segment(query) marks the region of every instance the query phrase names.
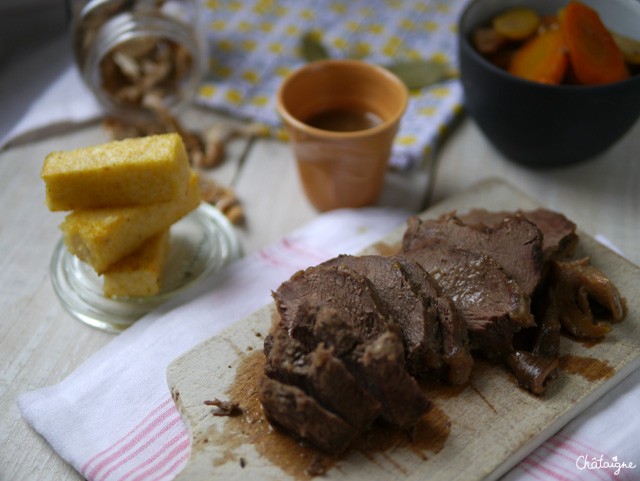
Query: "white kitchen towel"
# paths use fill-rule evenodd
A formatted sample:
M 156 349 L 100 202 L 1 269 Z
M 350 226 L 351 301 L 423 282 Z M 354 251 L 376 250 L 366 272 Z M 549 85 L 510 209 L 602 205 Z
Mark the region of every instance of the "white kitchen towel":
M 56 452 L 90 481 L 167 481 L 173 479 L 187 461 L 190 451 L 188 432 L 171 398 L 166 381 L 166 368 L 174 358 L 270 301 L 270 292 L 297 270 L 315 264 L 341 253 L 353 253 L 378 240 L 406 219 L 407 212 L 380 208 L 341 210 L 325 214 L 271 246 L 233 263 L 215 276 L 188 302 L 173 308 L 162 307 L 148 315 L 96 353 L 59 384 L 23 394 L 18 403 L 23 416 L 51 445 Z M 551 438 L 505 476 L 507 481 L 579 481 L 631 480 L 640 478 L 640 445 L 638 441 L 637 403 L 640 398 L 640 372 L 636 372 Z

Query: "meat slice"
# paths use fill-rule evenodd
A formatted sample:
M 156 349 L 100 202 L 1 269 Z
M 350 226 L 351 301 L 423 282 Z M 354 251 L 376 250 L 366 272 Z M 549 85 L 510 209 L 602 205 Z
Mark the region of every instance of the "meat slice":
M 576 232 L 576 224 L 568 219 L 562 214 L 545 209 L 536 209 L 522 212 L 525 217 L 537 225 L 543 234 L 543 253 L 545 260 L 556 258 L 563 258 L 573 255 L 578 244 L 579 238 Z
M 332 308 L 323 306 L 305 310 L 310 316 L 306 319 L 298 319 L 295 334 L 305 333 L 300 337 L 307 346 L 322 346 L 327 348 L 342 361 L 354 377 L 381 405 L 380 417 L 394 426 L 408 430 L 429 407 L 429 401 L 415 380 L 408 372 L 406 368 L 404 348 L 399 331 L 394 324 L 388 324 L 389 329 L 373 339 L 365 339 L 357 332 L 357 328 Z M 349 339 L 346 343 L 343 338 Z
M 407 368 L 409 372 L 415 375 L 432 370 L 440 370 L 443 362 L 440 354 L 442 341 L 440 341 L 436 307 L 436 296 L 427 298 L 417 294 L 412 287 L 399 263 L 393 258 L 374 255 L 357 256 L 343 255 L 330 260 L 322 265 L 327 266 L 344 266 L 357 272 L 370 280 L 385 308 L 389 315 L 389 320 L 397 324 L 400 328 L 406 356 Z
M 473 366 L 473 360 L 470 351 L 466 324 L 448 296 L 442 294 L 438 285 L 434 278 L 416 262 L 408 257 L 402 255 L 398 255 L 393 258 L 398 264 L 415 292 L 421 297 L 426 304 L 435 305 L 437 317 L 437 337 L 439 344 L 433 348 L 428 348 L 427 353 L 441 362 L 437 369 L 442 370 L 441 375 L 451 384 L 456 385 L 463 384 L 469 380 Z M 432 354 L 432 350 L 438 350 L 437 354 Z
M 489 226 L 484 224 L 468 225 L 451 213 L 436 220 L 422 220 L 415 216 L 410 218 L 403 239 L 403 250 L 411 250 L 419 247 L 425 241 L 432 238 L 446 239 L 454 246 L 479 252 L 495 259 L 507 274 L 517 282 L 527 295 L 532 295 L 542 278 L 543 270 L 542 244 L 543 238 L 538 227 L 523 216 L 507 216 L 498 224 Z
M 405 359 L 402 341 L 396 333 L 390 331 L 371 341 L 358 347 L 349 357 L 346 361 L 356 376 L 367 388 L 382 405 L 381 418 L 393 426 L 410 432 L 415 426 L 417 422 L 430 408 L 431 404 L 427 397 L 412 376 L 407 371 L 405 367 Z
M 358 333 L 365 339 L 375 338 L 388 329 L 387 313 L 377 293 L 368 279 L 353 270 L 340 266 L 315 266 L 296 273 L 291 278 L 280 285 L 273 295 L 280 318 L 282 326 L 290 332 L 295 327 L 296 319 L 300 318 L 300 309 L 306 309 L 310 306 L 319 306 L 323 305 L 335 309 L 343 319 L 348 319 Z
M 266 366 L 265 371 L 266 375 L 283 383 L 296 386 L 312 397 L 322 406 L 339 416 L 356 430 L 360 431 L 370 426 L 381 411 L 381 405 L 355 378 L 346 367 L 343 362 L 334 356 L 333 350 L 320 343 L 312 352 L 307 352 L 303 345 L 282 330 L 276 330 L 265 339 Z
M 265 344 L 267 359 L 267 377 L 280 383 L 278 393 L 284 391 L 284 396 L 266 396 L 267 400 L 280 399 L 284 406 L 265 406 L 265 412 L 270 412 L 270 418 L 300 438 L 307 428 L 298 425 L 306 420 L 300 413 L 299 404 L 315 412 L 320 408 L 322 415 L 341 413 L 337 417 L 353 427 L 353 431 L 359 433 L 367 423 L 368 415 L 360 413 L 361 419 L 357 421 L 353 409 L 379 409 L 378 417 L 401 429 L 410 430 L 430 406 L 429 400 L 406 368 L 405 353 L 398 325 L 388 321 L 387 310 L 370 281 L 359 273 L 342 265 L 336 266 L 320 265 L 296 273 L 273 293 L 280 319 Z M 306 440 L 324 450 L 334 444 L 332 440 L 318 441 L 315 434 Z M 353 378 L 366 393 L 359 392 L 342 370 L 341 365 L 345 366 Z M 290 336 L 292 342 L 285 341 L 283 336 Z M 287 410 L 293 410 L 287 418 Z
M 444 294 L 448 295 L 465 322 L 468 330 L 471 348 L 491 358 L 501 358 L 512 351 L 513 334 L 523 327 L 530 327 L 535 325 L 530 309 L 530 298 L 515 281 L 508 276 L 494 259 L 481 253 L 460 248 L 443 239 L 431 238 L 423 242 L 419 248 L 407 251 L 402 254 L 419 263 L 438 283 Z
M 576 233 L 576 225 L 562 214 L 546 209 L 539 208 L 532 210 L 519 210 L 515 212 L 523 215 L 540 229 L 543 236 L 542 252 L 544 260 L 567 257 L 573 255 L 579 241 L 579 237 Z M 475 224 L 496 225 L 503 221 L 505 217 L 513 215 L 513 212 L 499 211 L 490 211 L 483 209 L 474 209 L 459 217 L 465 224 Z
M 285 384 L 263 375 L 259 387 L 259 398 L 266 416 L 270 423 L 279 427 L 298 440 L 306 442 L 325 452 L 333 454 L 340 453 L 346 450 L 358 433 L 350 425 L 334 414 L 325 409 L 315 400 L 299 388 Z
M 342 357 L 348 354 L 358 345 L 365 342 L 365 335 L 357 329 L 354 329 L 354 324 L 348 318 L 343 318 L 335 308 L 325 305 L 310 305 L 304 302 L 299 307 L 289 330 L 290 336 L 303 344 L 307 351 L 314 350 L 321 342 L 332 348 L 335 356 Z M 384 326 L 380 326 L 380 332 L 384 332 Z

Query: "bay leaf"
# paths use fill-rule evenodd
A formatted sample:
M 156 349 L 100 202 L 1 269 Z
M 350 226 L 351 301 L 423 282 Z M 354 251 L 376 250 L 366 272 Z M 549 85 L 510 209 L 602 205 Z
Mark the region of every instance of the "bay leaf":
M 385 67 L 399 77 L 405 84 L 409 90 L 414 90 L 423 88 L 453 77 L 454 73 L 448 64 L 429 60 L 410 60 L 398 62 Z
M 300 51 L 303 58 L 308 62 L 327 59 L 330 58 L 329 54 L 326 48 L 319 39 L 317 34 L 313 32 L 305 32 L 300 39 Z

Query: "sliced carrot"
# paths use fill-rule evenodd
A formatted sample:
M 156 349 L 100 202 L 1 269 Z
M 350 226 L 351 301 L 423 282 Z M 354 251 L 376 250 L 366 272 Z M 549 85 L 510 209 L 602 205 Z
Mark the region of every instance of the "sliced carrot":
M 532 9 L 522 7 L 520 8 L 511 8 L 495 16 L 492 21 L 492 25 L 496 32 L 508 39 L 518 41 L 525 40 L 535 33 L 541 22 L 540 16 Z
M 562 80 L 564 76 L 568 61 L 565 51 L 563 33 L 558 29 L 544 31 L 523 45 L 515 54 L 509 66 L 509 72 L 517 76 L 533 81 L 548 84 L 559 84 Z
M 571 1 L 563 10 L 560 16 L 561 29 L 563 33 L 571 64 L 576 77 L 582 84 L 593 85 L 611 83 L 623 80 L 629 77 L 629 73 L 625 63 L 623 55 L 609 32 L 602 22 L 597 12 L 591 8 L 577 1 Z

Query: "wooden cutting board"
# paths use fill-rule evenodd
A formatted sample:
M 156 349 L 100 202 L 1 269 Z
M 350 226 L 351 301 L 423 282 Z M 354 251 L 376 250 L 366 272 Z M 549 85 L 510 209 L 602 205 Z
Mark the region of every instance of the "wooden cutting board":
M 315 473 L 324 473 L 325 479 L 376 480 L 493 480 L 505 473 L 550 436 L 640 365 L 640 269 L 581 232 L 580 253 L 590 256 L 593 264 L 601 269 L 613 280 L 627 300 L 629 312 L 624 322 L 614 326 L 612 333 L 601 343 L 582 343 L 563 337 L 561 341 L 561 373 L 543 397 L 536 397 L 517 387 L 508 371 L 501 365 L 478 361 L 468 386 L 457 388 L 429 385 L 425 386 L 436 407 L 422 419 L 412 443 L 406 435 L 378 427 L 343 458 L 337 460 L 322 456 L 272 429 L 264 418 L 256 396 L 256 388 L 263 364 L 262 344 L 272 322 L 274 305 L 266 306 L 178 358 L 168 368 L 168 383 L 175 401 L 190 429 L 192 440 L 191 458 L 177 480 L 270 480 L 311 479 Z M 540 205 L 504 182 L 492 179 L 433 207 L 421 215 L 427 219 L 455 209 L 462 214 L 475 206 L 493 210 L 508 210 L 533 208 Z M 366 249 L 366 253 L 386 254 L 395 250 L 404 231 L 403 227 Z M 217 399 L 239 403 L 242 413 L 236 416 L 214 416 L 212 407 L 204 401 Z

